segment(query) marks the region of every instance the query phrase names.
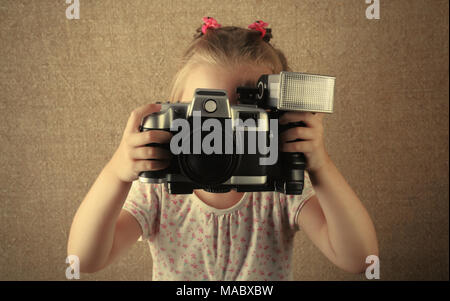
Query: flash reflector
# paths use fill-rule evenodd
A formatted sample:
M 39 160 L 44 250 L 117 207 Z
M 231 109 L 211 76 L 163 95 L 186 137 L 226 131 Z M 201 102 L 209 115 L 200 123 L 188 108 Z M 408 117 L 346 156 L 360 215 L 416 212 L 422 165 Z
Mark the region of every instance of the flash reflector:
M 259 81 L 258 86 L 258 93 L 257 97 L 265 102 L 271 107 L 286 111 L 304 111 L 315 112 L 332 113 L 333 109 L 335 77 L 329 76 L 310 74 L 295 72 L 282 72 L 279 74 L 271 74 Z

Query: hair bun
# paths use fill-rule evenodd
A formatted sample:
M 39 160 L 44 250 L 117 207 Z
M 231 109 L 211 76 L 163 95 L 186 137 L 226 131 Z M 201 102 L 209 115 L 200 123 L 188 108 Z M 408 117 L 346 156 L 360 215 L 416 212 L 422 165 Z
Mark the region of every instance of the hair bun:
M 248 26 L 248 28 L 252 30 L 259 31 L 261 35 L 260 36 L 265 42 L 269 42 L 272 37 L 271 30 L 270 28 L 267 28 L 269 24 L 261 20 L 257 20 Z
M 269 43 L 271 38 L 273 37 L 271 32 L 271 28 L 266 28 L 266 32 L 262 39 L 266 42 Z
M 202 17 L 203 23 L 196 31 L 198 33 L 194 35 L 194 38 L 198 38 L 202 36 L 203 35 L 205 35 L 209 28 L 210 29 L 216 29 L 221 28 L 221 24 L 218 23 L 216 19 L 213 18 L 208 16 L 208 17 Z

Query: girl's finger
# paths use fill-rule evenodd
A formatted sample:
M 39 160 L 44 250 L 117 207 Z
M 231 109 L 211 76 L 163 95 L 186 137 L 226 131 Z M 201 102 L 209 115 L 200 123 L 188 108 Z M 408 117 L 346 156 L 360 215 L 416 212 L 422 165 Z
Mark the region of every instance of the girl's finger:
M 155 112 L 159 112 L 161 108 L 161 104 L 147 104 L 136 109 L 131 113 L 126 126 L 125 132 L 128 133 L 134 133 L 139 132 L 139 128 L 144 117 Z
M 315 118 L 314 114 L 310 112 L 288 112 L 283 114 L 281 118 L 279 120 L 280 124 L 283 124 L 295 122 L 302 121 L 309 127 L 314 127 L 317 121 L 317 118 Z
M 159 147 L 137 147 L 139 148 L 134 148 L 131 152 L 131 157 L 134 159 L 168 159 L 171 157 L 171 153 L 167 150 L 163 148 Z
M 297 139 L 307 140 L 311 140 L 315 138 L 314 131 L 312 128 L 302 127 L 294 127 L 296 128 L 291 128 L 281 133 L 280 138 L 280 140 L 282 143 L 290 141 L 293 141 Z
M 282 151 L 285 152 L 298 152 L 307 153 L 312 151 L 312 142 L 310 141 L 299 141 L 297 142 L 287 143 L 283 143 L 282 146 Z
M 324 119 L 325 113 L 316 113 L 315 115 L 317 119 L 319 119 L 321 121 Z
M 134 168 L 136 173 L 141 173 L 139 172 L 146 171 L 159 170 L 164 169 L 168 167 L 170 163 L 168 160 L 139 160 L 135 162 Z
M 148 131 L 135 133 L 130 134 L 127 138 L 127 142 L 129 146 L 137 147 L 147 145 L 145 144 L 154 143 L 169 143 L 172 136 L 173 135 L 169 132 L 161 130 L 152 130 Z

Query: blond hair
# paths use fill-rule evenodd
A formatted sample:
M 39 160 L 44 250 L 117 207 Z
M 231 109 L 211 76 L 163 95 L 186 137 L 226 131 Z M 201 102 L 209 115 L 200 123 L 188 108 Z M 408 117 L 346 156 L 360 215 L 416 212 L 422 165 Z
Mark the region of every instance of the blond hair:
M 241 64 L 254 64 L 267 67 L 275 74 L 284 71 L 291 71 L 289 67 L 285 56 L 281 51 L 270 44 L 270 38 L 272 38 L 271 30 L 269 28 L 263 40 L 259 31 L 232 26 L 229 26 L 213 29 L 208 29 L 204 35 L 201 31 L 201 27 L 197 29 L 197 34 L 184 53 L 181 60 L 181 66 L 172 80 L 171 89 L 169 100 L 174 101 L 180 100 L 184 89 L 186 79 L 190 71 L 196 66 L 206 64 L 227 68 Z

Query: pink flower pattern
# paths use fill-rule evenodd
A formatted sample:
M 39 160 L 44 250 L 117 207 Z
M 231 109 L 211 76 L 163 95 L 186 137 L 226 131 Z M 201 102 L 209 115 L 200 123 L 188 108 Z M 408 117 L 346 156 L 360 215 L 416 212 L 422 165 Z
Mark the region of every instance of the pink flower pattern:
M 170 195 L 162 184 L 146 184 L 135 181 L 122 208 L 134 216 L 141 226 L 143 232 L 140 240 L 148 242 L 153 259 L 153 280 L 292 280 L 291 264 L 294 235 L 298 228 L 294 219 L 301 204 L 315 194 L 308 175 L 305 171 L 305 185 L 302 196 L 285 195 L 277 192 L 258 192 L 246 193 L 240 201 L 230 210 L 219 210 L 204 204 L 195 194 L 185 195 Z

